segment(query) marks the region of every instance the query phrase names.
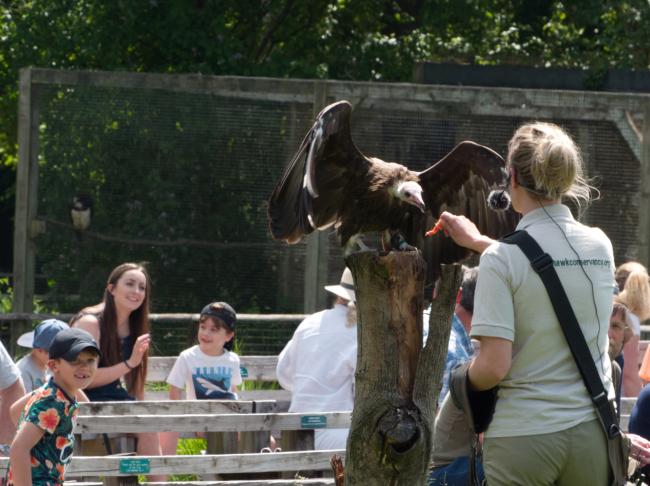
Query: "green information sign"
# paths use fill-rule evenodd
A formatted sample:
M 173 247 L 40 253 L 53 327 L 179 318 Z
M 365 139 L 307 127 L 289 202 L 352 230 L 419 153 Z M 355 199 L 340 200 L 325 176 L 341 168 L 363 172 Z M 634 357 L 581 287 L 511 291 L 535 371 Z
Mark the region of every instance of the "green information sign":
M 120 473 L 125 474 L 146 474 L 150 472 L 150 459 L 121 459 L 119 465 Z
M 240 366 L 240 373 L 242 378 L 246 378 L 249 376 L 248 371 L 246 367 Z
M 327 428 L 327 418 L 322 415 L 305 415 L 301 417 L 301 429 L 308 429 Z

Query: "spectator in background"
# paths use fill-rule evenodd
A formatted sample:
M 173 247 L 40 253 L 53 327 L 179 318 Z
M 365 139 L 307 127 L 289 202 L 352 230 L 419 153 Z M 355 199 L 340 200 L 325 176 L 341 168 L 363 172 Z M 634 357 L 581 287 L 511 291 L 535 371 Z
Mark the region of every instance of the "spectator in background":
M 650 384 L 646 384 L 640 392 L 632 410 L 630 416 L 628 427 L 630 434 L 635 434 L 647 439 L 650 439 Z M 650 466 L 645 466 L 639 472 L 645 481 L 637 484 L 649 484 L 650 480 Z
M 102 354 L 97 372 L 92 382 L 85 391 L 90 401 L 112 401 L 143 400 L 150 342 L 149 325 L 150 279 L 144 266 L 133 263 L 123 263 L 110 272 L 102 303 L 84 309 L 71 319 L 70 325 L 88 331 L 98 343 Z M 161 455 L 159 436 L 157 432 L 137 434 L 137 454 L 146 456 Z M 150 476 L 151 480 L 164 480 L 164 476 Z M 126 384 L 126 389 L 121 382 L 123 378 Z
M 457 295 L 452 322 L 444 372 L 442 380 L 442 385 L 438 400 L 438 406 L 441 406 L 443 401 L 449 390 L 449 377 L 452 369 L 458 365 L 470 360 L 474 353 L 474 349 L 469 335 L 474 307 L 474 296 L 478 274 L 478 267 L 463 267 L 463 279 Z M 431 311 L 431 305 L 424 312 L 423 321 L 428 324 Z
M 346 268 L 343 273 L 339 285 L 324 286 L 326 290 L 337 296 L 332 308 L 314 314 L 306 318 L 297 328 L 292 338 L 279 355 L 276 371 L 278 380 L 282 387 L 292 392 L 292 397 L 289 412 L 307 412 L 352 411 L 354 402 L 354 378 L 357 356 L 356 318 L 354 285 L 351 272 Z M 315 434 L 315 449 L 345 449 L 349 429 L 316 429 Z
M 633 334 L 632 338 L 624 346 L 623 356 L 624 362 L 619 360 L 623 373 L 623 396 L 636 397 L 642 388 L 642 383 L 638 374 L 639 370 L 639 355 L 640 323 L 650 318 L 650 285 L 648 271 L 641 263 L 631 261 L 620 265 L 615 272 L 615 278 L 620 292 L 619 297 L 629 310 L 629 318 Z
M 47 380 L 47 366 L 49 358 L 49 348 L 52 341 L 58 332 L 69 327 L 66 323 L 56 319 L 48 319 L 40 323 L 35 329 L 20 336 L 17 341 L 17 345 L 28 348 L 32 348 L 32 351 L 19 360 L 16 364 L 20 371 L 23 382 L 26 392 L 30 392 L 42 386 Z
M 432 450 L 432 468 L 429 478 L 429 486 L 440 485 L 451 486 L 468 484 L 469 463 L 471 451 L 470 445 L 473 435 L 467 424 L 463 411 L 455 406 L 449 394 L 449 379 L 452 368 L 470 360 L 475 352 L 469 334 L 474 306 L 474 296 L 479 269 L 475 267 L 470 268 L 464 267 L 463 279 L 457 295 L 452 324 L 441 390 L 438 400 L 438 411 L 434 426 L 434 436 Z M 481 462 L 477 460 L 477 473 L 479 481 L 483 480 L 483 470 Z M 424 312 L 424 321 L 428 322 L 431 307 Z
M 620 417 L 620 405 L 622 378 L 622 370 L 619 364 L 616 360 L 622 354 L 625 343 L 632 337 L 632 330 L 629 324 L 629 312 L 626 306 L 620 302 L 619 296 L 615 296 L 612 313 L 610 318 L 608 334 L 609 342 L 608 354 L 612 363 L 612 378 L 614 383 L 616 396 L 617 410 Z
M 9 355 L 0 341 L 0 456 L 9 456 L 9 445 L 13 440 L 16 429 L 15 425 L 10 417 L 10 409 L 11 405 L 25 394 L 25 390 L 21 379 L 20 372 Z
M 428 486 L 465 486 L 470 483 L 469 472 L 471 453 L 471 447 L 474 435 L 467 422 L 464 412 L 456 406 L 451 395 L 448 392 L 439 408 L 435 421 L 432 449 L 432 468 L 430 472 Z M 477 458 L 476 463 L 477 479 L 481 484 L 485 476 L 481 459 Z
M 188 399 L 237 399 L 237 388 L 242 382 L 239 357 L 231 351 L 234 343 L 236 318 L 235 310 L 226 302 L 215 302 L 205 306 L 200 314 L 197 337 L 198 344 L 181 352 L 166 381 L 170 386 L 169 397 L 172 401 L 183 399 L 183 391 L 185 391 Z M 176 455 L 178 432 L 169 432 L 161 434 L 161 439 L 163 455 Z

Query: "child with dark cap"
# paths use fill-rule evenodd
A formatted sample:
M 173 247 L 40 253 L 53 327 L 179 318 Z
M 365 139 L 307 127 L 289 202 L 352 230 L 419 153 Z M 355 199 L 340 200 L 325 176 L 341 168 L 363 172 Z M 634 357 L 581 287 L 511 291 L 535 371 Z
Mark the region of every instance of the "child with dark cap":
M 24 386 L 26 391 L 30 392 L 42 386 L 47 380 L 47 375 L 49 355 L 49 348 L 52 341 L 58 332 L 69 327 L 66 323 L 56 319 L 48 319 L 40 323 L 34 330 L 21 335 L 17 341 L 17 345 L 28 348 L 32 348 L 31 352 L 19 360 L 16 364 L 20 371 Z
M 63 485 L 65 469 L 72 455 L 74 443 L 73 431 L 79 404 L 75 398 L 79 391 L 91 383 L 96 373 L 100 352 L 98 345 L 89 333 L 77 328 L 63 330 L 57 333 L 49 347 L 49 366 L 51 377 L 47 383 L 14 405 L 19 405 L 25 402 L 18 424 L 18 430 L 11 447 L 7 484 L 44 484 Z
M 239 357 L 231 350 L 234 342 L 236 318 L 236 313 L 230 305 L 224 302 L 215 302 L 205 306 L 200 313 L 197 337 L 199 343 L 181 352 L 166 381 L 170 386 L 169 398 L 173 400 L 182 399 L 183 390 L 185 390 L 187 399 L 237 399 L 237 386 L 242 383 Z M 177 433 L 161 434 L 161 443 L 164 455 L 176 454 Z

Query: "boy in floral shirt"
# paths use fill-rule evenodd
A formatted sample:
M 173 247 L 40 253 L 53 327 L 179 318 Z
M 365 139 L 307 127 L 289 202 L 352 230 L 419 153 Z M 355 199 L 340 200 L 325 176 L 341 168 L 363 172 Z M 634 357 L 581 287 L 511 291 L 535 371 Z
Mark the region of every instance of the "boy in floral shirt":
M 28 398 L 19 421 L 17 433 L 11 445 L 8 485 L 20 486 L 32 484 L 42 486 L 63 485 L 65 468 L 72 455 L 74 443 L 73 433 L 78 407 L 75 397 L 79 391 L 91 383 L 95 375 L 100 354 L 99 348 L 93 338 L 88 332 L 75 328 L 62 330 L 56 335 L 50 347 L 48 365 L 52 376 L 47 383 L 35 391 Z

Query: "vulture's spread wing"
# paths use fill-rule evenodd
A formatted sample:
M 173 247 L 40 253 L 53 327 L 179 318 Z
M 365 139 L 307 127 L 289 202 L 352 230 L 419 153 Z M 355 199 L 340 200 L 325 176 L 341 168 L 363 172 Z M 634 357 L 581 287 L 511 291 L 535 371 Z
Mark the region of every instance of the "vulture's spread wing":
M 348 101 L 341 101 L 328 106 L 321 111 L 270 197 L 268 213 L 271 233 L 274 238 L 296 244 L 305 235 L 317 228 L 323 229 L 338 222 L 341 212 L 347 207 L 354 204 L 352 187 L 358 187 L 365 183 L 371 162 L 359 151 L 352 141 L 350 128 L 351 106 Z
M 487 197 L 491 190 L 505 187 L 506 180 L 505 163 L 501 156 L 487 147 L 468 141 L 459 144 L 441 160 L 419 174 L 420 183 L 423 188 L 423 199 L 430 213 L 427 224 L 433 225 L 442 211 L 447 210 L 455 214 L 463 214 L 476 224 L 480 232 L 494 238 L 498 238 L 513 231 L 520 217 L 512 209 L 497 211 L 488 208 Z M 457 246 L 440 232 L 428 240 L 423 251 L 428 262 L 447 263 L 458 261 L 470 255 L 469 250 Z

